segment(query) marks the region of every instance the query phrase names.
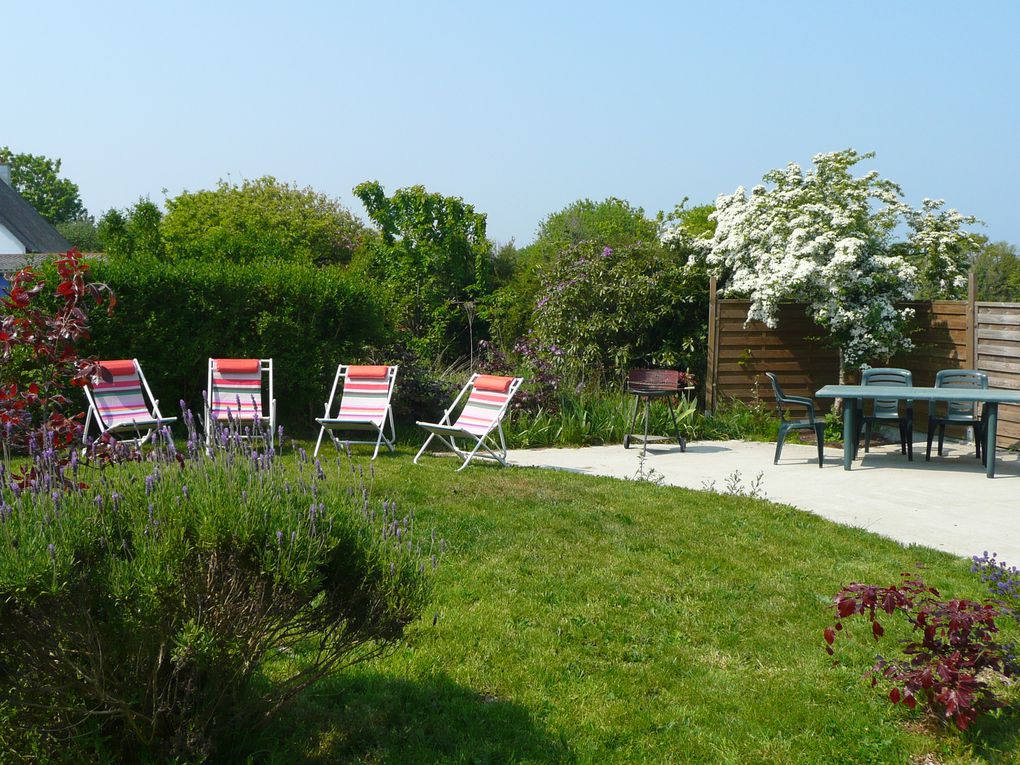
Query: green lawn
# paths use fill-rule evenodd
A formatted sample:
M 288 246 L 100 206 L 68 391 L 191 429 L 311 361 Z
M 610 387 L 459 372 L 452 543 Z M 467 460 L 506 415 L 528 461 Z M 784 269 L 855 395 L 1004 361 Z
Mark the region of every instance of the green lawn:
M 964 734 L 920 722 L 921 718 L 889 703 L 861 677 L 879 648 L 865 638 L 863 621 L 837 644 L 843 664 L 836 667 L 823 651 L 822 631 L 831 619 L 830 597 L 851 580 L 890 584 L 917 562 L 927 565 L 926 578 L 951 596 L 979 596 L 980 588 L 964 561 L 923 548 L 910 548 L 769 502 L 557 472 L 478 465 L 456 475 L 451 459 L 429 458 L 415 467 L 404 449 L 375 461 L 374 499 L 392 498 L 416 512 L 419 529 L 432 527 L 449 545 L 435 576 L 434 606 L 395 652 L 322 681 L 260 737 L 256 762 L 479 763 L 907 763 L 933 752 L 938 763 L 1020 762 L 1020 732 L 1016 715 L 1000 714 Z

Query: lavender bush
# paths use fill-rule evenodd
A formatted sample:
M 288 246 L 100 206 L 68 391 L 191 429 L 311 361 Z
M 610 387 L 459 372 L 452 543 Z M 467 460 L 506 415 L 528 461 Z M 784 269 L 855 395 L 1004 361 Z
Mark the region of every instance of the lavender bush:
M 371 497 L 371 475 L 342 455 L 326 464 L 311 460 L 302 449 L 288 468 L 263 436 L 228 426 L 215 440 L 223 447 L 206 452 L 188 414 L 189 440 L 178 450 L 166 431 L 155 437 L 141 460 L 110 441 L 84 457 L 62 461 L 52 448 L 35 453 L 29 471 L 0 466 L 0 675 L 11 742 L 22 732 L 74 748 L 76 737 L 101 735 L 124 761 L 172 755 L 198 761 L 215 756 L 224 732 L 267 719 L 294 695 L 326 673 L 377 654 L 400 637 L 405 626 L 420 614 L 428 595 L 428 571 L 434 564 L 430 541 L 421 544 L 412 513 Z M 268 659 L 291 657 L 273 664 L 271 682 L 262 674 Z

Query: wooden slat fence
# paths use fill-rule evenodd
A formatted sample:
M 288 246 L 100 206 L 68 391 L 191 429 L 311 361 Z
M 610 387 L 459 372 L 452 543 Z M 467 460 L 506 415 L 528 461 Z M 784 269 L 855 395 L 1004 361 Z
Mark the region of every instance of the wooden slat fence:
M 788 304 L 781 306 L 778 325 L 774 330 L 756 322 L 744 326 L 750 301 L 717 298 L 713 283 L 710 303 L 708 365 L 706 376 L 706 407 L 713 411 L 720 404 L 736 399 L 750 404 L 756 396 L 771 406 L 772 397 L 765 371 L 776 372 L 788 393 L 812 397 L 817 389 L 838 380 L 838 354 L 822 342 L 823 331 L 807 317 L 804 304 Z M 976 368 L 987 373 L 992 387 L 1020 389 L 1020 304 L 975 302 L 972 284 L 970 299 L 963 301 L 933 301 L 907 304 L 916 311 L 915 350 L 893 358 L 889 365 L 910 369 L 918 386 L 931 386 L 939 369 Z M 998 446 L 1020 448 L 1020 406 L 1000 406 Z M 925 430 L 928 406 L 920 401 L 915 406 L 915 429 Z M 819 400 L 815 402 L 823 412 L 832 402 Z
M 990 386 L 1011 389 L 1020 389 L 1020 304 L 976 302 L 976 343 L 978 368 L 988 374 Z M 998 445 L 1015 447 L 1020 446 L 1020 406 L 1010 405 L 999 405 Z

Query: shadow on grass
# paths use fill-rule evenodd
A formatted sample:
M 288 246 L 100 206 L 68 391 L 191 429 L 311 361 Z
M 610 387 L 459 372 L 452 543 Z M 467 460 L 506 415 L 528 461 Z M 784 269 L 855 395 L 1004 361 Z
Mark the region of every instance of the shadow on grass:
M 384 764 L 413 763 L 571 763 L 575 759 L 565 741 L 550 736 L 535 723 L 528 710 L 514 703 L 488 696 L 456 684 L 444 675 L 417 683 L 382 675 L 364 675 L 350 678 L 338 677 L 322 681 L 309 695 L 281 715 L 264 733 L 247 763 L 354 763 L 367 762 Z
M 985 715 L 978 719 L 965 735 L 967 739 L 983 762 L 998 764 L 1016 763 L 1016 753 L 1020 747 L 1020 709 L 1004 709 L 996 716 Z

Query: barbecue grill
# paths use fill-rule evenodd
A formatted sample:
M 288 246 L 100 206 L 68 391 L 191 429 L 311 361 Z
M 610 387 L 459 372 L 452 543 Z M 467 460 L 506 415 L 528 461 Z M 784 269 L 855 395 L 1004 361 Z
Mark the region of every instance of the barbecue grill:
M 688 376 L 674 370 L 631 369 L 626 380 L 626 392 L 636 397 L 628 434 L 624 435 L 623 445 L 625 449 L 629 448 L 632 442 L 642 442 L 644 455 L 649 443 L 677 440 L 683 453 L 686 449 L 686 440 L 680 433 L 672 401 L 676 397 L 687 391 L 694 390 L 693 386 L 680 384 L 688 381 Z M 669 410 L 674 428 L 675 436 L 665 435 L 649 435 L 649 416 L 650 404 L 653 399 L 665 399 Z M 644 406 L 644 432 L 639 434 L 633 432 L 642 402 Z

